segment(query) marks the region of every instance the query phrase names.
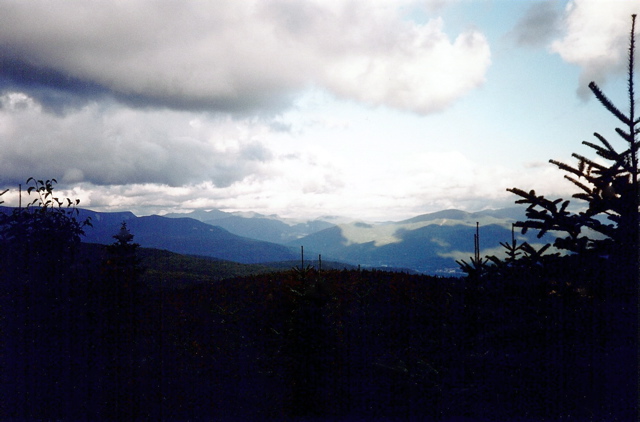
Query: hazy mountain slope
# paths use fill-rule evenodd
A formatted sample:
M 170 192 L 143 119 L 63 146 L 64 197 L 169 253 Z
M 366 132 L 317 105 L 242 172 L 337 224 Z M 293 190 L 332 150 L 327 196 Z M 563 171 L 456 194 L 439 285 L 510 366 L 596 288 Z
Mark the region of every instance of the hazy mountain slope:
M 403 267 L 431 274 L 448 274 L 459 270 L 459 266 L 454 262 L 458 259 L 468 259 L 473 253 L 476 222 L 480 222 L 480 245 L 482 254 L 499 254 L 503 251 L 500 242 L 508 242 L 511 238 L 511 224 L 520 218 L 518 214 L 524 210 L 515 209 L 495 210 L 472 213 L 456 210 L 447 210 L 420 216 L 399 222 L 378 224 L 354 223 L 340 225 L 289 243 L 290 246 L 303 246 L 311 253 L 357 265 L 380 267 L 388 266 Z M 539 241 L 531 231 L 526 236 L 516 235 L 521 241 L 526 240 L 530 243 L 540 243 L 551 241 L 549 237 Z
M 295 222 L 272 215 L 268 216 L 256 213 L 230 213 L 217 210 L 209 211 L 195 211 L 184 214 L 171 213 L 164 216 L 168 218 L 192 218 L 208 224 L 220 227 L 236 235 L 264 241 L 283 244 L 333 226 L 335 224 L 320 220 L 301 222 Z
M 215 220 L 229 217 L 234 215 L 232 213 L 224 212 L 216 209 L 208 211 L 197 210 L 187 213 L 169 213 L 163 216 L 169 218 L 192 218 L 204 222 L 208 220 Z
M 231 216 L 225 218 L 203 221 L 206 223 L 223 228 L 228 231 L 237 235 L 270 242 L 283 244 L 333 226 L 333 224 L 322 221 L 312 221 L 290 225 L 277 219 L 257 217 L 249 218 L 237 216 Z
M 435 212 L 421 215 L 392 224 L 398 224 L 402 225 L 426 222 L 440 223 L 444 224 L 449 223 L 472 225 L 475 226 L 477 221 L 481 226 L 492 224 L 505 224 L 510 227 L 510 224 L 518 220 L 526 219 L 525 208 L 521 207 L 512 207 L 495 210 L 485 210 L 472 213 L 454 209 Z
M 130 213 L 100 213 L 82 210 L 81 217 L 88 216 L 92 218 L 93 227 L 86 227 L 83 241 L 96 243 L 109 244 L 114 242 L 113 235 L 117 233 L 123 221 L 127 223 L 129 229 L 134 236 L 134 241 L 145 247 L 163 249 L 182 254 L 209 256 L 242 263 L 255 263 L 288 260 L 295 258 L 294 254 L 284 246 L 242 237 L 232 234 L 225 230 L 190 218 L 168 218 L 160 216 L 152 216 L 136 217 Z

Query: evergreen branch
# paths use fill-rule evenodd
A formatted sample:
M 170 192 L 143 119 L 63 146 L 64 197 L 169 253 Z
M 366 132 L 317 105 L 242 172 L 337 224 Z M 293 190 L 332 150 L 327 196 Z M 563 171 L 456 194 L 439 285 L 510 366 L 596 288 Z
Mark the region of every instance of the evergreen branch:
M 588 187 L 579 181 L 568 175 L 565 175 L 564 178 L 570 181 L 583 190 L 588 194 L 590 194 L 592 193 L 592 189 Z
M 631 135 L 630 143 L 631 157 L 631 162 L 632 168 L 631 172 L 633 185 L 636 191 L 638 190 L 638 172 L 637 143 L 635 136 L 638 132 L 633 128 L 637 122 L 635 119 L 635 105 L 634 82 L 634 62 L 635 40 L 635 28 L 636 14 L 632 14 L 632 21 L 630 37 L 628 69 L 629 116 L 629 132 Z M 635 230 L 638 231 L 638 215 L 637 211 L 638 207 L 638 196 L 636 193 L 633 217 L 634 222 L 633 225 Z
M 541 238 L 549 229 L 545 223 L 540 221 L 533 221 L 529 220 L 524 222 L 516 222 L 515 225 L 517 227 L 522 228 L 522 234 L 526 234 L 526 233 L 529 228 L 538 230 L 537 238 Z M 535 218 L 528 215 L 527 218 Z
M 615 152 L 616 152 L 615 150 L 610 144 L 603 136 L 596 132 L 594 132 L 594 136 L 600 140 L 610 151 Z
M 535 196 L 535 192 L 536 191 L 532 190 L 528 193 L 518 188 L 507 188 L 509 189 L 505 189 L 508 191 L 524 198 L 526 198 L 530 196 Z
M 603 105 L 607 109 L 621 121 L 627 125 L 632 124 L 628 117 L 623 114 L 606 96 L 600 89 L 595 82 L 591 82 L 588 86 L 597 98 Z
M 608 212 L 607 213 L 607 218 L 617 224 L 619 224 L 621 220 L 621 215 L 617 214 L 612 214 Z
M 619 167 L 632 174 L 638 171 L 634 170 L 633 157 L 637 150 L 639 145 L 637 143 L 632 147 L 631 147 L 619 154 L 619 158 L 614 165 L 610 166 L 610 169 L 616 169 Z
M 547 243 L 538 250 L 537 250 L 525 241 L 522 245 L 523 250 L 528 259 L 532 260 L 537 263 L 542 257 L 542 256 L 551 245 Z
M 615 128 L 615 131 L 625 140 L 630 143 L 633 143 L 634 139 L 634 138 L 631 134 L 627 133 L 621 129 L 619 128 Z
M 614 151 L 609 150 L 597 145 L 590 142 L 584 141 L 581 143 L 594 149 L 598 155 L 608 160 L 614 161 L 618 159 L 618 154 Z
M 607 168 L 597 163 L 592 160 L 581 155 L 573 152 L 572 156 L 577 159 L 585 162 L 590 165 L 590 166 L 599 170 L 604 170 Z
M 591 213 L 588 211 L 586 213 L 581 211 L 580 216 L 584 226 L 594 231 L 604 235 L 610 238 L 615 238 L 616 235 L 614 226 L 605 224 L 591 217 L 601 212 Z
M 536 237 L 541 238 L 549 231 L 567 232 L 572 239 L 576 239 L 580 232 L 581 223 L 578 216 L 571 214 L 566 210 L 570 202 L 565 200 L 559 211 L 557 205 L 562 199 L 551 201 L 541 196 L 536 196 L 533 190 L 528 193 L 517 188 L 507 189 L 507 190 L 523 198 L 515 203 L 529 204 L 526 211 L 527 221 L 522 222 L 518 221 L 515 225 L 521 228 L 524 235 L 528 229 L 535 229 L 539 231 Z M 543 209 L 535 209 L 539 207 Z
M 556 160 L 551 159 L 549 162 L 555 165 L 560 169 L 576 175 L 579 177 L 583 177 L 592 182 L 596 179 L 589 175 L 590 171 L 581 171 L 569 165 Z M 586 160 L 585 158 L 585 162 L 589 162 Z
M 500 259 L 493 255 L 491 255 L 486 257 L 488 260 L 489 261 L 493 263 L 496 267 L 503 267 L 506 265 Z
M 569 165 L 553 159 L 550 159 L 549 162 L 555 165 L 561 169 L 562 170 L 573 173 L 577 175 L 582 176 L 582 172 L 581 172 L 577 169 L 574 168 Z
M 594 197 L 590 194 L 589 194 L 578 193 L 571 196 L 574 197 L 574 198 L 583 200 L 587 202 L 590 202 L 593 198 Z

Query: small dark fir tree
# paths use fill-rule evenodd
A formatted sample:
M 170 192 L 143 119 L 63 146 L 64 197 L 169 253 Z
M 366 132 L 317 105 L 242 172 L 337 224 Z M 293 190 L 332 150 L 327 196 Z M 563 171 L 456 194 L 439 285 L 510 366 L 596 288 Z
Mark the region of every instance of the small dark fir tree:
M 136 390 L 139 377 L 137 366 L 140 359 L 140 351 L 141 301 L 143 293 L 140 277 L 142 270 L 137 252 L 140 245 L 132 241 L 134 237 L 127 227 L 126 222 L 122 222 L 119 232 L 112 236 L 116 242 L 106 247 L 106 256 L 102 263 L 103 280 L 99 287 L 98 307 L 103 311 L 101 335 L 102 351 L 108 356 L 106 370 L 105 383 L 108 387 L 104 403 L 108 403 L 106 412 L 108 419 L 121 420 L 133 420 L 136 412 Z
M 581 190 L 572 197 L 586 202 L 586 210 L 575 213 L 569 211 L 570 200 L 556 199 L 552 200 L 531 190 L 527 191 L 516 188 L 506 189 L 522 198 L 515 202 L 528 205 L 526 212 L 527 220 L 516 224 L 525 233 L 530 229 L 537 229 L 539 238 L 549 231 L 559 235 L 553 245 L 558 249 L 568 251 L 574 260 L 578 259 L 581 265 L 606 265 L 610 279 L 637 280 L 639 239 L 638 220 L 640 192 L 638 188 L 638 145 L 637 136 L 640 132 L 640 122 L 635 113 L 634 70 L 635 26 L 636 15 L 632 15 L 632 20 L 628 58 L 628 88 L 629 110 L 627 114 L 618 109 L 593 81 L 588 86 L 601 104 L 622 123 L 624 127 L 614 129 L 624 142 L 621 146 L 616 146 L 599 133 L 593 133 L 598 142 L 582 142 L 596 153 L 599 159 L 592 159 L 577 153 L 571 155 L 578 160 L 576 166 L 553 160 L 549 161 L 566 173 L 564 177 Z
M 512 224 L 511 237 L 511 243 L 499 242 L 505 250 L 505 257 L 501 258 L 494 255 L 481 256 L 480 247 L 480 234 L 479 225 L 477 221 L 474 237 L 474 255 L 468 264 L 465 260 L 455 260 L 462 271 L 467 274 L 467 280 L 476 282 L 489 278 L 494 280 L 501 279 L 509 279 L 515 276 L 522 279 L 524 269 L 528 278 L 540 278 L 544 272 L 543 262 L 549 258 L 556 258 L 558 253 L 544 255 L 551 245 L 547 244 L 538 249 L 526 242 L 518 243 L 514 231 L 516 224 Z
M 474 257 L 470 257 L 470 263 L 468 263 L 464 260 L 456 260 L 456 262 L 467 275 L 470 280 L 478 281 L 487 271 L 487 264 L 488 258 L 482 258 L 480 255 L 480 243 L 479 222 L 476 222 L 476 232 L 474 235 Z
M 116 241 L 106 247 L 107 257 L 103 264 L 103 272 L 105 276 L 106 287 L 114 297 L 115 302 L 119 307 L 126 303 L 132 305 L 137 299 L 140 293 L 139 280 L 142 270 L 137 252 L 140 245 L 133 242 L 134 235 L 132 235 L 127 227 L 126 222 L 122 222 L 121 227 L 118 233 L 112 236 Z
M 531 270 L 535 268 L 539 269 L 540 264 L 544 261 L 544 255 L 551 245 L 547 244 L 538 249 L 526 242 L 519 243 L 515 235 L 515 224 L 512 224 L 511 239 L 510 243 L 504 242 L 499 242 L 505 251 L 505 258 L 501 259 L 496 256 L 487 256 L 487 260 L 493 265 L 486 265 L 485 270 L 493 276 L 505 277 L 508 278 L 520 272 L 524 269 L 528 270 L 529 275 L 537 275 Z M 550 258 L 550 255 L 545 256 Z M 557 254 L 551 256 L 555 257 Z

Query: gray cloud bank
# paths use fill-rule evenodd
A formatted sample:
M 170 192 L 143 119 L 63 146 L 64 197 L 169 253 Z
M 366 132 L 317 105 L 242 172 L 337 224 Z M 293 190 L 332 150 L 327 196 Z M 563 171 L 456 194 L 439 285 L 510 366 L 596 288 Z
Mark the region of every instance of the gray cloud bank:
M 438 18 L 420 26 L 397 13 L 398 3 L 354 1 L 342 2 L 272 0 L 268 1 L 164 2 L 139 1 L 57 2 L 40 1 L 28 2 L 10 1 L 0 3 L 0 85 L 4 90 L 22 90 L 37 98 L 46 106 L 58 111 L 82 101 L 108 95 L 131 105 L 167 107 L 177 109 L 229 111 L 233 112 L 278 110 L 288 105 L 296 93 L 311 86 L 327 89 L 335 95 L 375 105 L 383 105 L 424 113 L 438 111 L 483 82 L 491 58 L 487 40 L 477 31 L 466 31 L 452 41 L 442 32 L 442 23 Z
M 248 175 L 260 173 L 263 165 L 272 159 L 272 153 L 249 131 L 238 130 L 237 123 L 229 119 L 208 117 L 205 125 L 201 125 L 194 114 L 167 110 L 141 110 L 124 108 L 106 104 L 92 103 L 62 116 L 45 112 L 38 102 L 23 93 L 11 93 L 0 96 L 0 164 L 2 182 L 12 184 L 22 183 L 28 175 L 57 178 L 60 183 L 89 182 L 98 185 L 113 185 L 143 183 L 156 183 L 175 186 L 200 182 L 204 180 L 212 181 L 216 186 L 225 187 L 243 179 Z
M 556 1 L 551 0 L 532 3 L 520 20 L 516 24 L 512 33 L 517 43 L 522 46 L 539 47 L 545 46 L 557 36 L 561 29 L 561 25 L 562 11 Z

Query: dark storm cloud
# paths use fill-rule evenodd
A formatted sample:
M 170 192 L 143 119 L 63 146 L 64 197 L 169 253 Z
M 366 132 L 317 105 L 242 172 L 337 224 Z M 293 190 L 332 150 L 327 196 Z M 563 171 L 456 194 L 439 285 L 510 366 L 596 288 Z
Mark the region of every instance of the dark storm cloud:
M 0 4 L 0 87 L 5 93 L 9 90 L 25 92 L 39 100 L 47 107 L 58 111 L 68 106 L 78 106 L 89 100 L 107 95 L 131 106 L 142 107 L 152 106 L 186 110 L 248 111 L 278 109 L 290 103 L 292 94 L 302 86 L 301 79 L 307 69 L 287 70 L 284 57 L 278 57 L 278 49 L 264 24 L 250 16 L 250 7 L 238 5 L 234 2 L 221 2 L 206 5 L 198 2 L 173 3 L 167 2 L 155 3 L 144 1 L 114 2 L 56 3 L 37 1 L 29 5 L 21 2 L 8 1 Z
M 38 100 L 46 110 L 60 114 L 69 109 L 81 107 L 90 101 L 115 100 L 127 105 L 140 108 L 149 106 L 182 110 L 214 110 L 239 114 L 253 112 L 260 108 L 279 110 L 284 108 L 291 103 L 292 94 L 286 90 L 263 91 L 256 89 L 246 96 L 226 95 L 205 97 L 201 96 L 161 95 L 151 92 L 131 92 L 111 88 L 102 85 L 90 79 L 84 79 L 53 68 L 35 66 L 12 56 L 7 57 L 0 54 L 0 92 L 21 91 Z
M 537 47 L 542 47 L 547 45 L 559 33 L 561 26 L 562 10 L 556 1 L 544 1 L 531 4 L 525 13 L 515 26 L 511 33 L 517 43 L 522 46 Z
M 47 110 L 60 114 L 67 109 L 80 107 L 90 100 L 106 97 L 110 92 L 100 85 L 65 74 L 53 69 L 42 68 L 34 66 L 13 57 L 3 57 L 0 52 L 0 92 L 21 91 L 38 100 Z

